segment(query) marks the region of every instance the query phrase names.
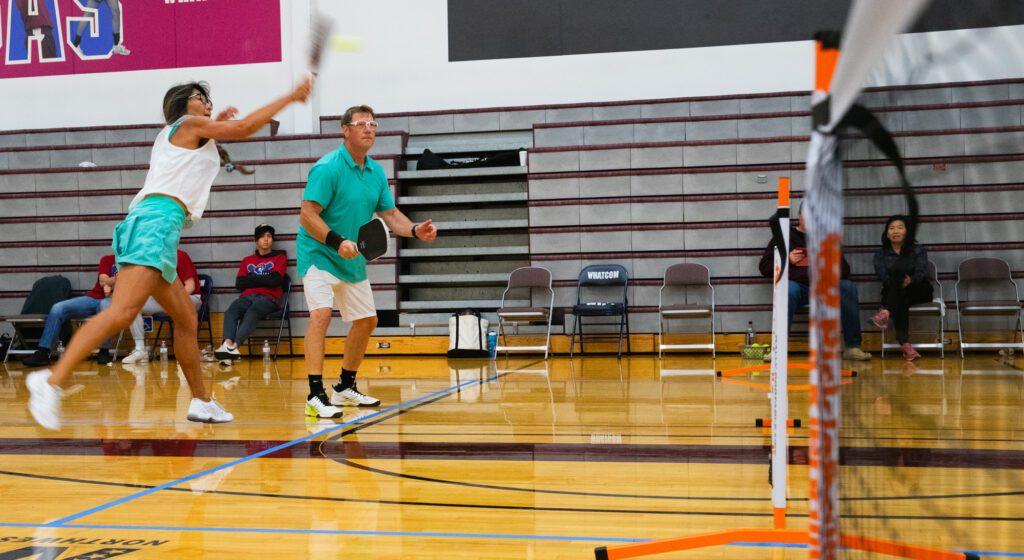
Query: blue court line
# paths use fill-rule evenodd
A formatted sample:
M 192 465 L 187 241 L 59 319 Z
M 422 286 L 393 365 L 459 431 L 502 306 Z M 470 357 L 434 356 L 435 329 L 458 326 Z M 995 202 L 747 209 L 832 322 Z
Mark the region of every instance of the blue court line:
M 412 400 L 404 402 L 357 419 L 335 425 L 331 427 L 230 462 L 132 494 L 127 496 L 50 522 L 44 525 L 49 527 L 64 526 L 69 522 L 122 504 L 154 493 L 213 473 L 299 444 L 340 429 L 367 421 L 374 418 L 432 398 L 444 395 L 468 386 L 492 380 L 497 376 L 484 379 L 471 380 Z
M 512 540 L 563 541 L 575 541 L 631 544 L 636 543 L 649 542 L 654 539 L 642 538 L 582 536 L 509 534 L 493 533 L 421 532 L 409 531 L 369 531 L 347 530 L 267 528 L 171 526 L 115 525 L 89 524 L 68 524 L 60 527 L 62 529 L 85 529 L 139 531 L 168 531 L 191 532 L 323 535 L 438 538 Z M 763 543 L 735 542 L 723 546 L 801 549 L 808 545 L 776 542 Z M 960 550 L 954 550 L 958 552 L 972 553 L 981 556 L 993 556 L 1017 558 L 1024 558 L 1024 552 Z M 47 528 L 52 526 L 48 524 L 28 523 L 0 522 L 0 527 L 19 528 Z

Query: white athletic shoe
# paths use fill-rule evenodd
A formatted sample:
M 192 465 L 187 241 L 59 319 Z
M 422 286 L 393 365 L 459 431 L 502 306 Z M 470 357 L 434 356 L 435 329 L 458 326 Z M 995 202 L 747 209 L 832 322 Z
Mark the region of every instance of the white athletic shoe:
M 214 354 L 215 358 L 222 361 L 225 360 L 239 360 L 241 356 L 237 346 L 234 348 L 229 347 L 226 342 L 222 342 L 222 344 L 215 350 Z
M 380 405 L 380 400 L 364 394 L 358 391 L 357 386 L 353 385 L 352 387 L 339 392 L 335 390 L 331 398 L 331 404 L 338 406 L 355 406 L 372 407 Z
M 131 51 L 122 44 L 113 46 L 112 53 L 119 55 L 130 55 Z
M 339 407 L 334 406 L 327 400 L 325 400 L 326 395 L 323 394 L 319 395 L 315 395 L 306 401 L 305 412 L 307 416 L 321 418 L 340 418 L 342 415 L 342 411 Z
M 233 421 L 233 415 L 225 410 L 212 396 L 210 401 L 205 402 L 197 398 L 192 398 L 187 415 L 187 419 L 192 422 L 211 423 L 225 423 Z
M 124 364 L 134 364 L 139 363 L 144 364 L 148 363 L 149 359 L 147 351 L 142 349 L 135 349 L 121 361 Z
M 64 392 L 59 388 L 50 384 L 49 379 L 52 372 L 48 369 L 30 373 L 26 379 L 26 385 L 30 392 L 29 409 L 36 422 L 46 429 L 57 430 L 61 428 L 61 406 Z

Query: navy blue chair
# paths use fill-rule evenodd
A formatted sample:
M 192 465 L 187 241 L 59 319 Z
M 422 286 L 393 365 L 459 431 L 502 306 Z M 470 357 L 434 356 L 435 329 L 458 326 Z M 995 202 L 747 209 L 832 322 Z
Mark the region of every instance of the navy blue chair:
M 576 303 L 573 307 L 574 323 L 572 331 L 570 349 L 570 359 L 573 355 L 578 331 L 581 351 L 584 351 L 583 340 L 584 336 L 583 327 L 583 318 L 608 317 L 618 317 L 618 356 L 621 357 L 623 333 L 626 336 L 627 354 L 631 352 L 629 336 L 628 305 L 628 273 L 623 266 L 614 264 L 600 264 L 585 267 L 580 273 L 578 279 Z
M 210 319 L 210 302 L 213 286 L 212 276 L 204 274 L 199 274 L 201 305 L 198 311 L 198 337 L 202 335 L 204 323 L 208 334 L 208 344 L 213 347 L 212 325 Z M 170 351 L 173 352 L 174 343 L 173 324 L 172 318 L 167 313 L 161 312 L 153 315 L 154 327 L 157 327 L 156 334 L 150 352 L 150 359 L 157 357 L 157 350 L 164 325 L 168 325 L 170 336 Z
M 273 357 L 276 361 L 278 355 L 283 333 L 287 330 L 288 357 L 294 356 L 293 341 L 290 317 L 289 297 L 292 285 L 292 281 L 289 275 L 285 273 L 284 280 L 283 292 L 278 304 L 278 309 L 263 317 L 248 339 L 248 350 L 250 356 L 254 355 L 254 341 L 256 332 L 265 332 L 276 328 L 276 339 Z M 265 322 L 274 322 L 274 325 L 264 325 Z

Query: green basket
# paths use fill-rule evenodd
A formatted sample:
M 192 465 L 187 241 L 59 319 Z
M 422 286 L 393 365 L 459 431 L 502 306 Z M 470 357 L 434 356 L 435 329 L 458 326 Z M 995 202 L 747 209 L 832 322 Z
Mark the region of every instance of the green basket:
M 766 345 L 762 346 L 756 346 L 740 345 L 739 349 L 742 359 L 763 360 L 764 356 L 770 353 L 770 347 Z

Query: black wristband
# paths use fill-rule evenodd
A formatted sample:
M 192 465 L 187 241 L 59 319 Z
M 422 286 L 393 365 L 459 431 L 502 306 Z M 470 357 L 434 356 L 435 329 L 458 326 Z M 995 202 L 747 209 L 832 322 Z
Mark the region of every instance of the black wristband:
M 413 224 L 412 227 L 411 231 L 411 235 L 414 239 L 418 239 L 418 237 L 416 235 L 416 229 L 418 224 Z
M 328 246 L 337 251 L 339 250 L 340 246 L 346 239 L 339 234 L 331 230 L 327 235 L 324 243 Z

